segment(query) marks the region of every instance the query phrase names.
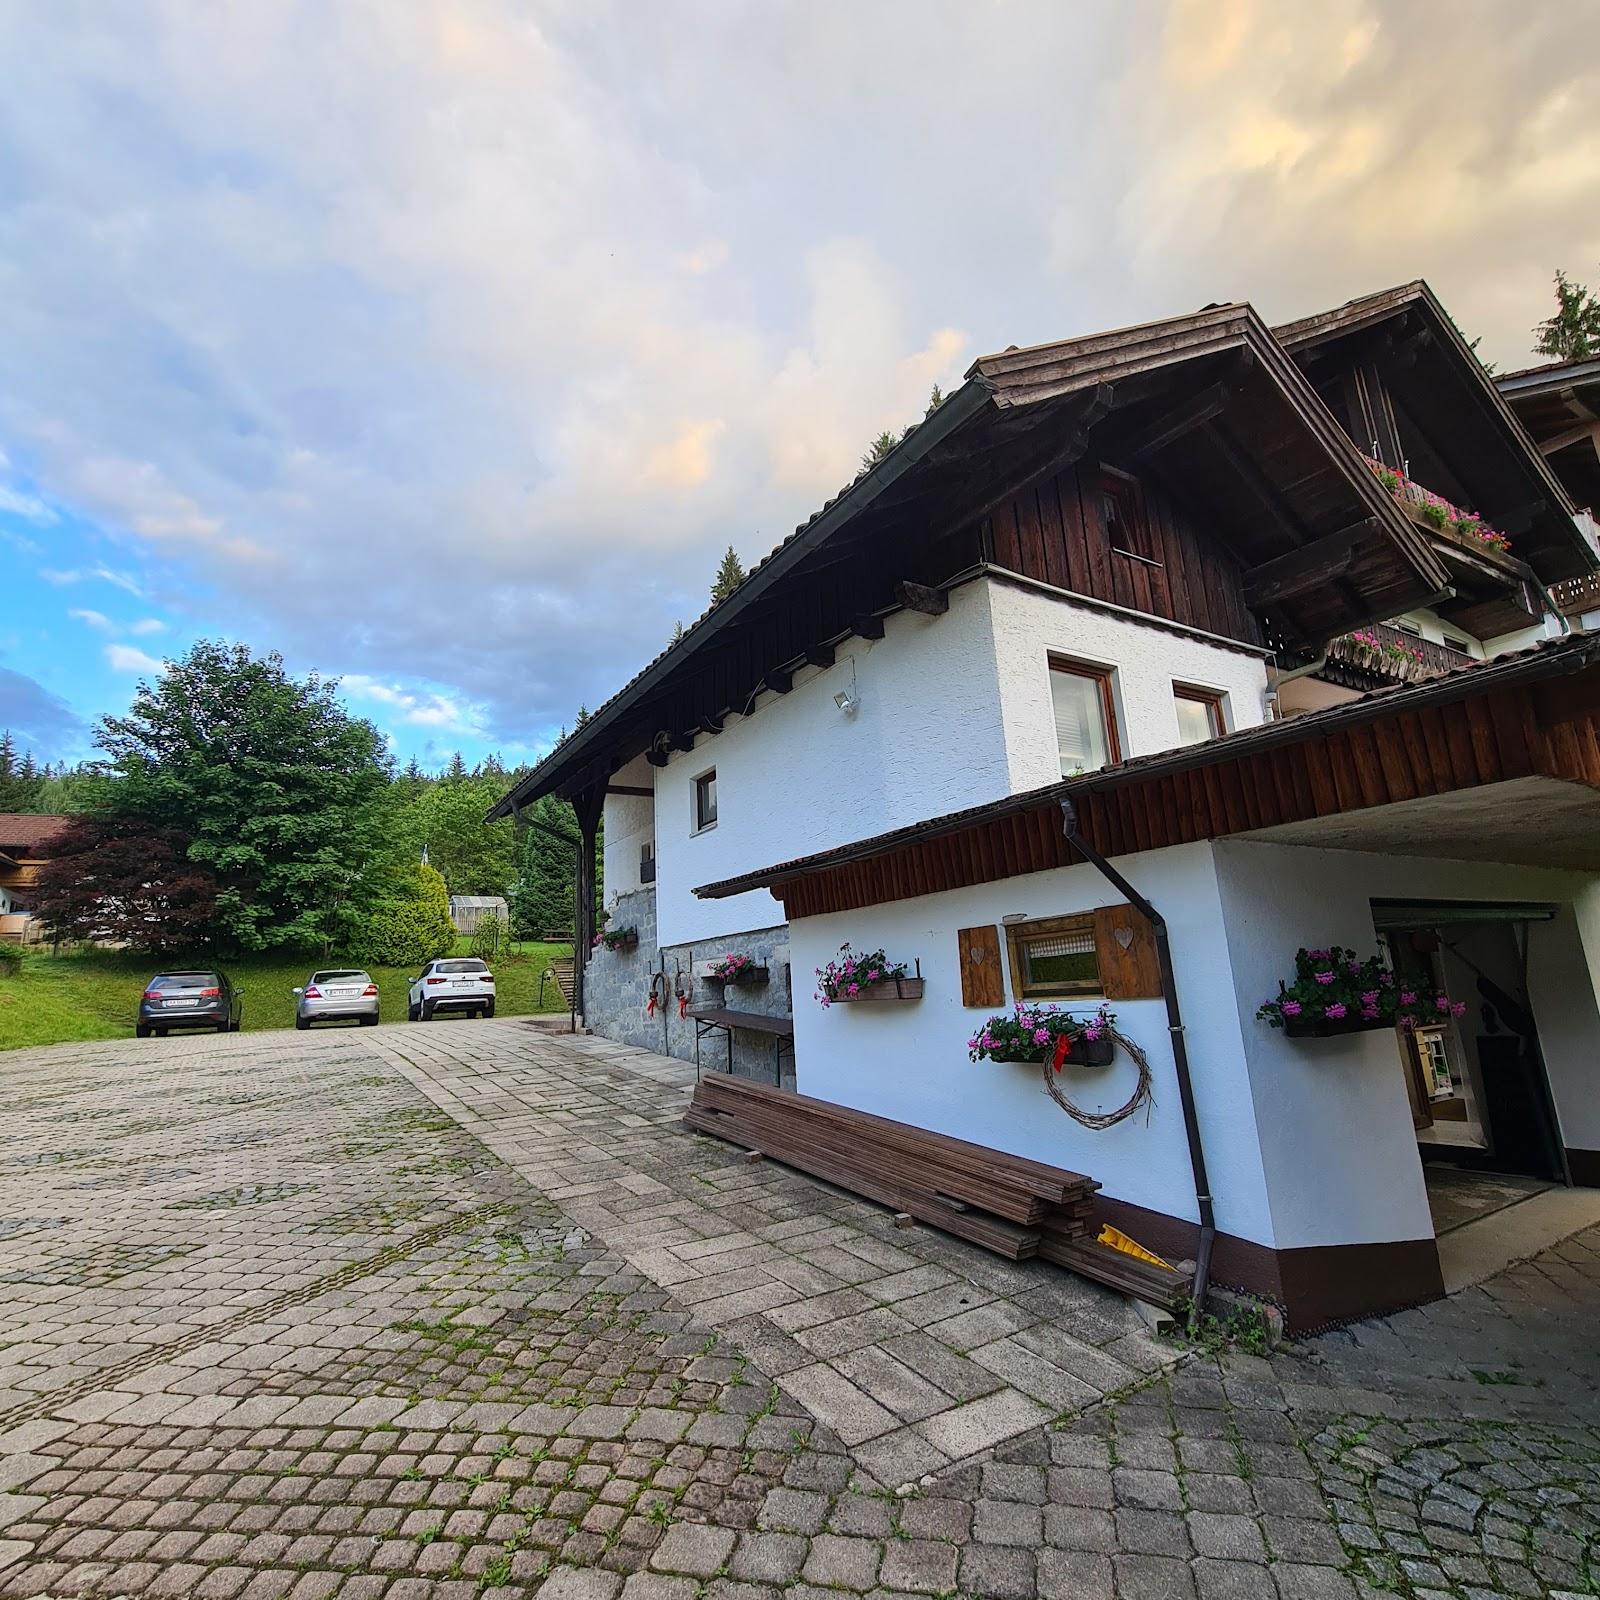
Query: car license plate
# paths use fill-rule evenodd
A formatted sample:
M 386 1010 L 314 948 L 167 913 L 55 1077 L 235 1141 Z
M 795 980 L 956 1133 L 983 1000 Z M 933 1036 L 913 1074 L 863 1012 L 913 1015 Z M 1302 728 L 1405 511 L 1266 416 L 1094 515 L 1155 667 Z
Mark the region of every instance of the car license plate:
M 328 991 L 329 995 L 333 997 L 344 997 L 353 995 L 359 992 L 353 987 L 342 987 L 340 988 L 333 988 Z
M 477 979 L 469 976 L 455 979 L 454 982 L 456 987 L 471 987 L 476 985 Z
M 197 1005 L 198 1001 L 194 999 L 169 999 L 164 1002 L 165 1006 L 169 1008 L 176 1007 L 193 1007 Z

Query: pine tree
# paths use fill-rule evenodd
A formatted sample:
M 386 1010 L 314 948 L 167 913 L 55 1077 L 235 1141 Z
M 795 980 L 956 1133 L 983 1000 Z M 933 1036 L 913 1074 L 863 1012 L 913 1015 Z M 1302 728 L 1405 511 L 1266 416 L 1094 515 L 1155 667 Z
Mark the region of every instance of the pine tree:
M 14 740 L 8 729 L 0 733 L 0 813 L 16 813 L 33 811 L 43 788 L 44 777 L 30 750 L 18 757 Z
M 1558 308 L 1551 316 L 1535 326 L 1537 353 L 1569 361 L 1589 359 L 1600 354 L 1600 297 L 1583 285 L 1570 281 L 1563 270 L 1558 269 L 1553 280 Z
M 900 438 L 889 431 L 885 431 L 872 440 L 866 452 L 862 458 L 861 469 L 864 473 L 875 466 L 891 453 L 900 444 Z
M 469 775 L 462 753 L 458 751 L 454 752 L 441 777 L 441 781 L 447 783 L 464 781 Z
M 938 384 L 934 383 L 932 387 L 924 419 L 931 417 L 934 413 L 944 402 L 945 398 Z
M 528 824 L 523 841 L 519 877 L 511 892 L 510 909 L 515 938 L 542 938 L 548 932 L 570 931 L 573 926 L 574 886 L 577 834 L 571 810 L 547 794 L 526 810 Z
M 735 548 L 730 544 L 721 560 L 712 584 L 710 593 L 713 604 L 719 603 L 729 597 L 747 575 Z

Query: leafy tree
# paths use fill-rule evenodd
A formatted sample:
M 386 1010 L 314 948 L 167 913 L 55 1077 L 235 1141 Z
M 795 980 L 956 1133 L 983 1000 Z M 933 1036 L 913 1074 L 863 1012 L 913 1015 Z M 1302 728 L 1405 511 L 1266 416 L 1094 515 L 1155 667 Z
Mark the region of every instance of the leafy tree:
M 86 766 L 67 768 L 63 763 L 58 770 L 48 772 L 40 781 L 32 809 L 37 813 L 57 815 L 79 814 L 101 809 L 108 804 L 114 781 Z
M 419 794 L 404 825 L 413 832 L 418 848 L 426 846 L 428 862 L 441 872 L 451 894 L 464 895 L 505 895 L 516 871 L 516 840 L 511 819 L 485 824 L 484 815 L 505 794 L 505 777 L 465 773 L 457 778 L 448 777 Z
M 1569 361 L 1588 359 L 1600 354 L 1600 297 L 1583 285 L 1569 280 L 1564 271 L 1557 269 L 1554 280 L 1557 309 L 1552 315 L 1535 326 L 1538 353 Z
M 121 942 L 138 951 L 157 953 L 206 946 L 216 923 L 219 883 L 209 871 L 189 860 L 188 841 L 179 831 L 159 827 L 141 818 L 105 811 L 78 817 L 57 840 L 54 856 L 42 866 L 32 896 L 33 907 L 55 939 L 78 941 L 93 939 Z
M 526 810 L 527 827 L 523 839 L 519 876 L 509 902 L 514 933 L 521 938 L 540 938 L 547 932 L 572 930 L 574 923 L 574 869 L 579 838 L 570 808 L 551 795 L 544 795 Z
M 710 590 L 710 596 L 714 605 L 728 598 L 748 574 L 731 543 L 721 559 Z
M 414 862 L 390 871 L 382 899 L 365 915 L 352 934 L 350 944 L 356 958 L 372 965 L 414 967 L 448 953 L 455 947 L 456 932 L 451 921 L 445 882 L 439 872 L 429 865 Z
M 353 905 L 369 891 L 362 880 L 387 847 L 376 828 L 389 777 L 382 738 L 372 724 L 350 717 L 335 696 L 336 683 L 313 674 L 301 682 L 289 677 L 278 654 L 257 659 L 242 645 L 202 640 L 154 682 L 141 682 L 127 716 L 103 718 L 95 739 L 119 780 L 112 802 L 117 811 L 169 836 L 187 840 L 187 860 L 216 879 L 215 917 L 206 932 L 209 941 L 225 949 L 307 948 L 323 942 L 346 925 Z

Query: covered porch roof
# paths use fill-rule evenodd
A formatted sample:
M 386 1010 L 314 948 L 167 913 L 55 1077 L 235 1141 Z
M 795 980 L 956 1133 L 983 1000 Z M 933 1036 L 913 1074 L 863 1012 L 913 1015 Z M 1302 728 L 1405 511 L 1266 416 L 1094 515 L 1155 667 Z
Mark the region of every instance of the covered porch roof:
M 1426 681 L 1385 689 L 1346 704 L 1143 758 L 695 889 L 702 898 L 719 898 L 766 886 L 782 900 L 789 918 L 847 910 L 1070 865 L 1080 859 L 1062 834 L 1060 804 L 1072 800 L 1083 837 L 1107 857 L 1226 837 L 1600 869 L 1600 635 L 1578 634 Z

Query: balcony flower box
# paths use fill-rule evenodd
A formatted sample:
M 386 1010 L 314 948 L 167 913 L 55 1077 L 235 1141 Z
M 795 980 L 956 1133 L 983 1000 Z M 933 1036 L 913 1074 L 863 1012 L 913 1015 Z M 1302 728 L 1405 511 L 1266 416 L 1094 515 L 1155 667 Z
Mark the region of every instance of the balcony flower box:
M 1059 1071 L 1065 1066 L 1109 1066 L 1115 1057 L 1115 1016 L 1103 1005 L 1088 1017 L 1068 1012 L 1055 1006 L 1018 1002 L 1011 1012 L 989 1017 L 969 1041 L 969 1059 L 1020 1063 L 1047 1064 Z
M 757 986 L 769 982 L 769 970 L 767 966 L 756 964 L 749 956 L 741 954 L 728 954 L 718 959 L 712 966 L 707 975 L 709 981 L 725 985 L 742 986 Z
M 924 981 L 920 973 L 920 960 L 915 974 L 903 963 L 890 961 L 883 949 L 858 954 L 847 942 L 824 967 L 816 969 L 817 985 L 813 998 L 825 1009 L 835 1004 L 871 1002 L 894 1003 L 921 1000 L 924 992 Z
M 1293 1038 L 1322 1038 L 1395 1027 L 1410 1028 L 1463 1015 L 1466 1003 L 1453 1001 L 1443 990 L 1415 987 L 1392 972 L 1381 953 L 1361 958 L 1351 949 L 1335 946 L 1296 951 L 1294 981 L 1279 984 L 1279 994 L 1259 1007 L 1257 1017 Z
M 637 929 L 633 927 L 603 930 L 594 936 L 593 947 L 603 946 L 609 951 L 620 953 L 636 949 L 639 943 L 639 935 Z

